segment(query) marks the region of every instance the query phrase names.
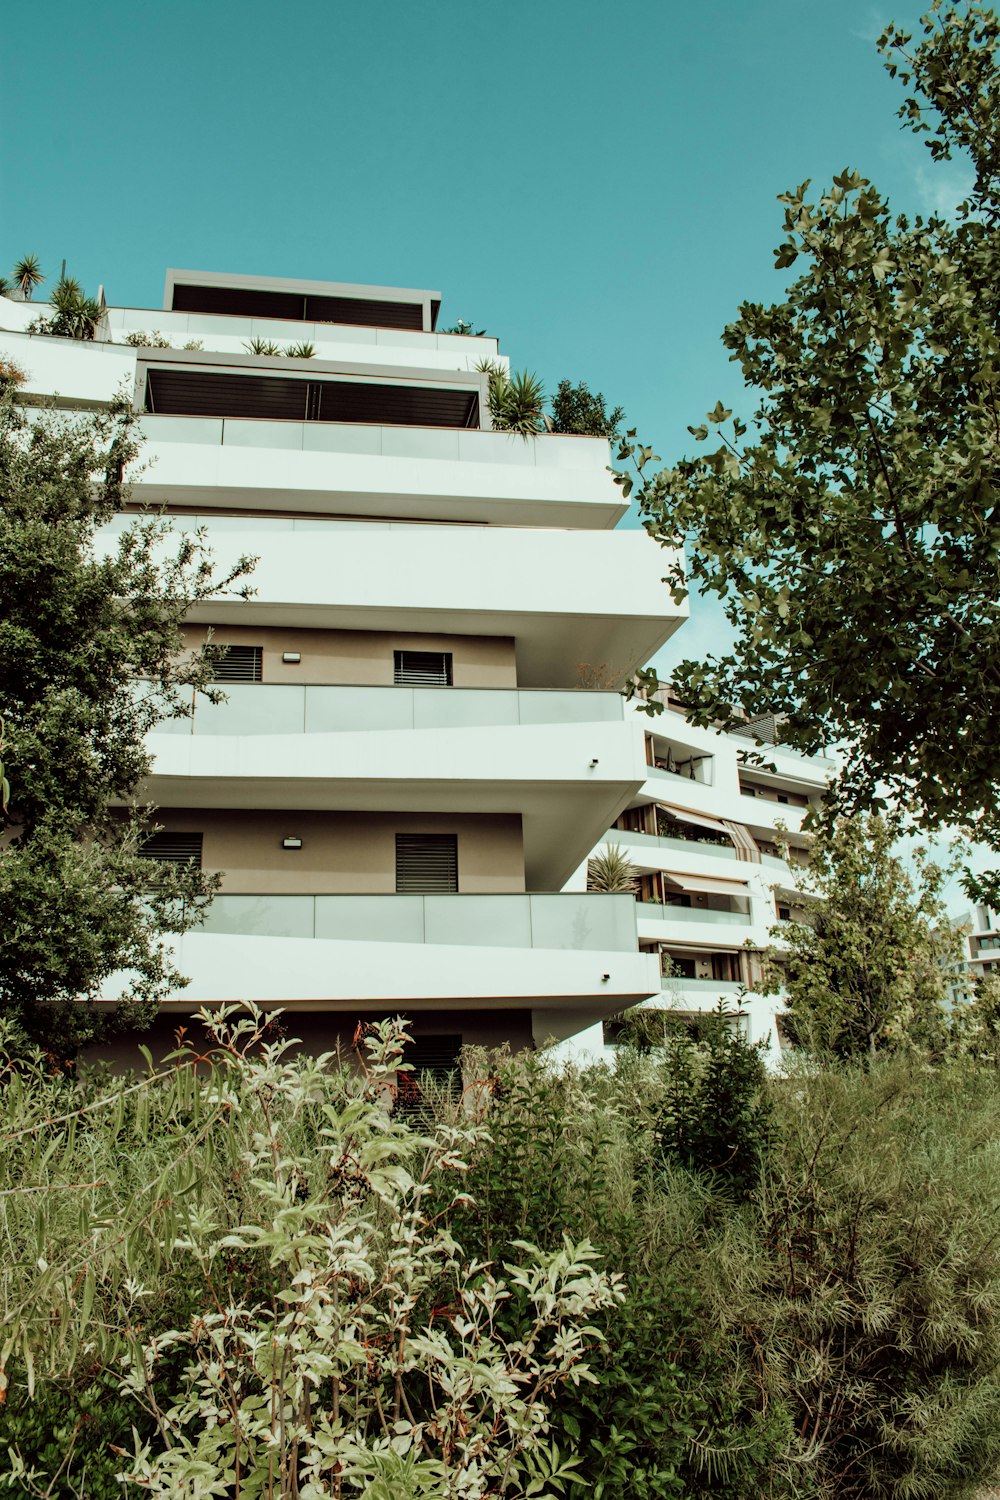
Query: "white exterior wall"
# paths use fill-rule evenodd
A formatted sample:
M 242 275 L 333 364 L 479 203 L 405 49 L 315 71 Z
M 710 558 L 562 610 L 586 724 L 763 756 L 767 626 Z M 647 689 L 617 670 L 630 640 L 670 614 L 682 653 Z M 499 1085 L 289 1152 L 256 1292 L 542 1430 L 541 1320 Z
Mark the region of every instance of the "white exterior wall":
M 694 841 L 655 840 L 612 828 L 594 851 L 617 844 L 641 874 L 653 871 L 738 883 L 747 894 L 748 914 L 637 905 L 639 941 L 662 943 L 689 956 L 763 950 L 779 938 L 776 890 L 792 901 L 801 887 L 802 868 L 765 853 L 758 862 L 734 857 L 734 850 Z M 741 794 L 738 778 L 744 756 L 750 751 L 775 766 L 774 782 L 818 801 L 835 764 L 820 757 L 807 758 L 777 745 L 756 746 L 750 739 L 696 728 L 669 711 L 652 718 L 635 709 L 634 715 L 654 737 L 669 739 L 686 750 L 711 755 L 711 763 L 700 763 L 706 782 L 660 771 L 650 772 L 633 806 L 655 801 L 715 820 L 753 826 L 766 842 L 781 842 L 779 823 L 800 846 L 807 841 L 800 831 L 807 810 Z M 659 992 L 644 1003 L 649 1007 L 685 1011 L 713 1010 L 720 1000 L 743 1016 L 743 1033 L 752 1043 L 764 1042 L 766 1059 L 776 1064 L 780 1053 L 775 1016 L 782 1008 L 781 997 L 741 991 L 739 984 L 705 978 L 692 980 L 677 976 L 661 980 Z M 614 1046 L 605 1046 L 601 1025 L 592 1025 L 562 1045 L 559 1052 L 582 1062 L 613 1058 Z M 586 889 L 587 863 L 581 864 L 567 888 Z
M 616 684 L 653 654 L 684 617 L 661 583 L 668 562 L 643 533 L 610 533 L 626 508 L 607 471 L 609 446 L 598 439 L 546 435 L 529 441 L 489 430 L 144 416 L 147 466 L 135 483 L 134 500 L 175 511 L 177 530 L 204 523 L 220 567 L 245 551 L 259 557 L 252 601 L 225 599 L 199 607 L 192 619 L 206 623 L 504 637 L 515 641 L 519 690 L 602 686 L 617 709 L 591 720 L 572 711 L 567 722 L 533 722 L 528 701 L 511 720 L 508 701 L 524 693 L 453 691 L 457 723 L 427 729 L 359 723 L 331 732 L 243 721 L 235 734 L 204 714 L 194 727 L 172 724 L 151 738 L 154 768 L 143 794 L 162 807 L 515 813 L 521 820 L 529 886 L 546 892 L 544 911 L 490 895 L 458 896 L 447 933 L 414 942 L 391 930 L 374 939 L 370 924 L 399 920 L 391 897 L 367 909 L 357 935 L 331 937 L 244 928 L 302 919 L 298 898 L 221 898 L 213 930 L 189 933 L 174 944 L 178 964 L 191 981 L 167 1009 L 242 998 L 303 1009 L 532 1010 L 536 1040 L 561 1036 L 657 992 L 657 962 L 636 950 L 633 907 L 599 897 L 558 894 L 575 864 L 642 787 L 646 774 L 641 727 L 622 714 Z M 485 357 L 507 364 L 494 339 L 110 307 L 94 344 L 24 333 L 49 307 L 0 299 L 0 350 L 27 371 L 23 395 L 31 404 L 95 410 L 136 385 L 141 361 L 157 355 L 122 343 L 128 331 L 160 332 L 175 348 L 200 340 L 192 365 L 256 372 L 245 346 L 254 338 L 315 343 L 317 362 L 374 367 L 412 381 L 469 372 Z M 98 543 L 112 549 L 126 521 L 119 517 Z M 281 363 L 271 358 L 258 369 L 281 374 Z M 247 709 L 233 692 L 233 720 Z M 461 718 L 475 696 L 474 723 Z

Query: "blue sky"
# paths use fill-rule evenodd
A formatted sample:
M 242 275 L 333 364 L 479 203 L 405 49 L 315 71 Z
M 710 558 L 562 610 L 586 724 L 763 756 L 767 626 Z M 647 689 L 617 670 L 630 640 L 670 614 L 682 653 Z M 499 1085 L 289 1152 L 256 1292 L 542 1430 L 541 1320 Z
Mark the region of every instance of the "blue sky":
M 873 41 L 890 16 L 913 30 L 923 6 L 865 0 L 624 0 L 423 0 L 285 0 L 175 0 L 140 7 L 122 0 L 90 0 L 84 17 L 76 0 L 50 0 L 43 25 L 21 28 L 0 59 L 0 106 L 8 148 L 0 158 L 0 270 L 31 250 L 53 274 L 63 260 L 90 292 L 103 283 L 110 302 L 159 307 L 166 265 L 435 288 L 444 292 L 443 327 L 461 317 L 497 335 L 516 367 L 536 371 L 551 389 L 564 376 L 602 390 L 668 462 L 690 444 L 686 429 L 719 399 L 741 410 L 741 383 L 719 340 L 742 299 L 774 300 L 782 292 L 771 254 L 781 235 L 777 193 L 809 177 L 821 185 L 847 164 L 871 176 L 901 209 L 918 210 L 961 197 L 953 168 L 936 168 L 894 115 L 903 94 L 882 69 Z M 719 615 L 698 600 L 665 660 L 718 646 Z
M 536 370 L 551 388 L 564 375 L 602 389 L 668 460 L 683 451 L 687 430 L 718 397 L 737 406 L 741 388 L 718 337 L 742 298 L 771 299 L 781 292 L 770 254 L 779 237 L 778 192 L 809 177 L 823 184 L 847 163 L 871 175 L 903 209 L 927 207 L 938 173 L 894 118 L 901 91 L 883 72 L 872 42 L 889 16 L 913 24 L 922 8 L 905 0 L 882 9 L 866 0 L 683 0 L 508 0 L 501 6 L 474 0 L 287 1 L 279 7 L 256 0 L 176 0 L 148 6 L 93 0 L 85 7 L 57 0 L 3 52 L 0 93 L 8 149 L 0 161 L 0 267 L 33 250 L 50 273 L 62 262 L 92 291 L 103 282 L 110 302 L 160 306 L 166 265 L 441 288 L 444 323 L 465 318 L 497 335 L 517 366 Z
M 282 7 L 256 0 L 177 0 L 151 5 L 53 0 L 42 24 L 21 29 L 4 50 L 0 91 L 8 147 L 0 162 L 0 266 L 31 250 L 56 272 L 62 258 L 90 291 L 103 282 L 110 301 L 159 306 L 166 265 L 434 287 L 444 291 L 443 321 L 466 318 L 500 336 L 503 350 L 554 385 L 563 376 L 586 379 L 620 404 L 666 459 L 681 452 L 687 429 L 719 397 L 735 405 L 740 386 L 718 338 L 742 298 L 772 298 L 781 291 L 770 254 L 779 237 L 778 192 L 809 177 L 822 183 L 848 162 L 874 177 L 902 208 L 926 207 L 933 168 L 894 117 L 901 90 L 883 72 L 872 42 L 886 18 L 913 23 L 921 8 L 906 0 L 882 10 L 865 0 L 618 0 L 508 0 L 501 6 L 474 0 L 287 1 Z

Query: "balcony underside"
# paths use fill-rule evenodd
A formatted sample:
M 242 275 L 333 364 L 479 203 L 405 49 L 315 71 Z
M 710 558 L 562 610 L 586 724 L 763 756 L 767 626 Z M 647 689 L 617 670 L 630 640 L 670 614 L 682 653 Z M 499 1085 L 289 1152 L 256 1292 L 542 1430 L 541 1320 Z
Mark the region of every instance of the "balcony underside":
M 443 527 L 414 524 L 341 523 L 271 518 L 224 518 L 202 512 L 172 519 L 179 530 L 205 526 L 220 571 L 245 554 L 259 558 L 252 574 L 253 598 L 209 600 L 190 611 L 189 620 L 219 626 L 261 626 L 504 637 L 515 641 L 517 682 L 523 688 L 589 687 L 618 688 L 629 674 L 650 658 L 687 617 L 687 604 L 673 605 L 661 576 L 672 561 L 641 532 L 554 531 L 496 527 Z M 97 539 L 104 555 L 116 548 L 116 535 L 134 518 L 123 515 Z
M 348 810 L 378 812 L 513 813 L 522 817 L 526 884 L 545 891 L 561 887 L 641 785 L 641 733 L 631 722 L 361 732 L 193 736 L 166 734 L 149 737 L 155 770 L 139 793 L 160 807 Z
M 170 1010 L 186 1012 L 200 1005 L 242 1001 L 301 1009 L 333 1010 L 356 1014 L 362 1009 L 395 1008 L 406 1011 L 453 1009 L 488 1010 L 539 1005 L 549 1010 L 585 1010 L 592 1021 L 657 993 L 659 984 L 656 960 L 636 952 L 470 946 L 191 933 L 175 940 L 175 962 L 191 983 L 164 1004 Z M 113 1001 L 116 991 L 110 986 L 102 998 Z

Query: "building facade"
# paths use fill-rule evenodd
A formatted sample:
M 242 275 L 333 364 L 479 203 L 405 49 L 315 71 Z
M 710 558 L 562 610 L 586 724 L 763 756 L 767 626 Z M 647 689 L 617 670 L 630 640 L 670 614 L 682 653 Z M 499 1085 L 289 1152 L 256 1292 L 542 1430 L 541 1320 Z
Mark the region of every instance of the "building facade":
M 642 532 L 614 530 L 626 507 L 609 474 L 606 440 L 546 434 L 527 439 L 492 429 L 483 361 L 505 364 L 495 340 L 437 332 L 438 294 L 425 291 L 170 271 L 163 310 L 108 307 L 92 343 L 25 332 L 45 307 L 0 299 L 3 352 L 25 371 L 24 400 L 69 409 L 102 409 L 125 387 L 142 413 L 144 464 L 133 485 L 133 507 L 165 510 L 175 531 L 204 527 L 220 570 L 245 553 L 256 556 L 252 599 L 222 598 L 194 609 L 187 626 L 192 645 L 208 635 L 227 649 L 218 668 L 228 699 L 217 707 L 200 698 L 190 719 L 166 722 L 152 738 L 153 773 L 140 795 L 159 809 L 151 854 L 223 872 L 223 884 L 203 927 L 176 940 L 176 959 L 191 984 L 162 1008 L 161 1029 L 199 1005 L 246 999 L 290 1011 L 289 1028 L 315 1046 L 329 1046 L 362 1019 L 405 1012 L 426 1058 L 447 1059 L 465 1042 L 526 1044 L 570 1036 L 659 991 L 659 955 L 639 949 L 656 939 L 656 902 L 573 889 L 573 873 L 608 828 L 648 804 L 647 736 L 618 690 L 683 620 L 663 586 L 664 558 Z M 131 518 L 124 514 L 100 540 L 109 549 Z M 620 834 L 634 846 L 661 836 L 638 828 Z M 656 727 L 653 755 L 669 743 Z
M 1000 974 L 1000 914 L 986 904 L 977 904 L 954 918 L 955 925 L 962 930 L 964 949 L 962 960 L 963 979 L 972 983 Z M 959 992 L 963 994 L 966 986 L 959 986 Z
M 752 721 L 742 733 L 722 733 L 689 725 L 680 706 L 665 691 L 663 712 L 655 717 L 633 711 L 644 727 L 646 781 L 596 848 L 618 847 L 627 857 L 636 874 L 638 933 L 641 949 L 656 958 L 659 991 L 643 1004 L 691 1017 L 722 1003 L 748 1041 L 762 1044 L 771 1063 L 781 1054 L 780 997 L 760 992 L 761 951 L 780 940 L 781 922 L 804 917 L 802 877 L 808 863 L 810 836 L 802 827 L 809 810 L 818 806 L 835 764 L 820 757 L 805 757 L 776 743 L 757 743 L 762 736 L 774 736 L 774 726 Z M 566 1049 L 580 1061 L 607 1056 L 618 1032 L 614 1019 L 579 1032 Z M 586 864 L 573 877 L 577 888 L 586 888 Z

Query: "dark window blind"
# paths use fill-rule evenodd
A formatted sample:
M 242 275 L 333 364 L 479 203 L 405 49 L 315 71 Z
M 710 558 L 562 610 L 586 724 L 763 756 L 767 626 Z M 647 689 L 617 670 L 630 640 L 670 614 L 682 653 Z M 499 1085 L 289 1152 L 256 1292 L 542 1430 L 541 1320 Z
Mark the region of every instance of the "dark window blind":
M 218 682 L 260 682 L 262 678 L 262 646 L 231 645 L 226 647 L 224 653 L 214 665 L 214 680 Z
M 458 892 L 457 835 L 396 834 L 396 891 L 422 893 Z
M 405 650 L 396 650 L 394 654 L 394 681 L 395 685 L 428 686 L 451 686 L 453 682 L 453 654 L 449 652 L 428 652 Z
M 138 853 L 141 858 L 180 865 L 192 864 L 202 868 L 202 856 L 203 836 L 202 832 L 190 833 L 162 831 L 146 839 L 139 847 Z

